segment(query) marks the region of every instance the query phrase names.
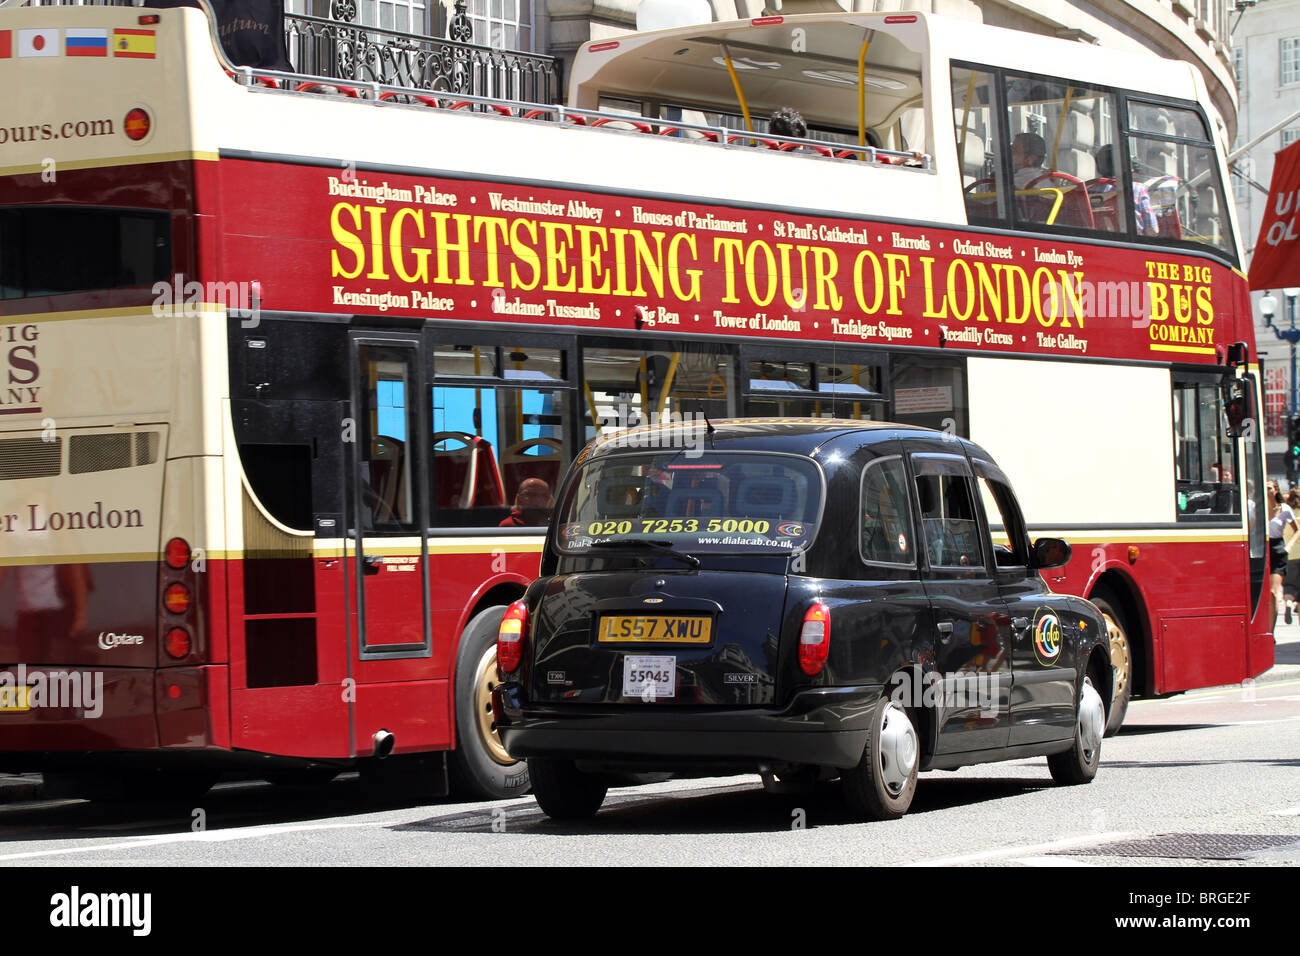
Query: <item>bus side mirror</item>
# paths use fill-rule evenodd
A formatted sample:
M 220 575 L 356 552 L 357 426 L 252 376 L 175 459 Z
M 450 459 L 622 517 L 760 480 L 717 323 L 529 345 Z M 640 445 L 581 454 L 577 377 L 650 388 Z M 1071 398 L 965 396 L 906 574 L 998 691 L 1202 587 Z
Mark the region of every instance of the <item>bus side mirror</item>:
M 1248 430 L 1246 423 L 1251 420 L 1254 408 L 1253 379 L 1248 377 L 1228 379 L 1222 386 L 1222 395 L 1223 409 L 1227 424 L 1227 433 L 1230 438 L 1241 438 Z
M 1035 569 L 1047 569 L 1060 567 L 1068 563 L 1072 554 L 1071 546 L 1064 540 L 1057 538 L 1040 538 L 1035 541 L 1033 546 L 1034 564 Z

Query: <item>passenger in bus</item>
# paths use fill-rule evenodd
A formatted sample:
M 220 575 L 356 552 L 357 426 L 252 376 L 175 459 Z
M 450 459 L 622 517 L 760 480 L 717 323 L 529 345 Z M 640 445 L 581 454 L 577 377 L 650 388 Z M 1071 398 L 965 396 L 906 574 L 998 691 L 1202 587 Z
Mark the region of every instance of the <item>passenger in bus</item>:
M 1132 184 L 1133 200 L 1138 235 L 1159 235 L 1159 225 L 1154 206 L 1148 189 L 1135 175 Z M 1107 145 L 1100 148 L 1095 155 L 1098 179 L 1088 183 L 1089 190 L 1095 192 L 1100 191 L 1102 196 L 1116 189 L 1117 178 L 1115 170 L 1113 145 Z
M 509 515 L 499 523 L 499 527 L 538 527 L 548 525 L 553 507 L 553 500 L 550 487 L 545 480 L 533 477 L 523 479 L 517 490 L 513 509 Z
M 774 111 L 769 121 L 768 132 L 774 135 L 795 138 L 806 138 L 808 133 L 806 121 L 798 111 L 788 107 L 782 107 Z
M 1014 137 L 1011 147 L 1012 160 L 1014 172 L 1014 185 L 1017 190 L 1027 189 L 1036 180 L 1044 176 L 1047 172 L 1042 166 L 1046 153 L 1046 146 L 1042 137 L 1033 132 L 1021 132 Z

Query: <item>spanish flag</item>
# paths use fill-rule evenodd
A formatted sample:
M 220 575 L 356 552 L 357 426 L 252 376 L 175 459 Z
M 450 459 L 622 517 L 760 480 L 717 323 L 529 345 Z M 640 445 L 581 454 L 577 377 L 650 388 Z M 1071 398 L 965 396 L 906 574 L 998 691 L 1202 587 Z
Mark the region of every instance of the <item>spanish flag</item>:
M 125 29 L 115 29 L 113 35 L 113 53 L 115 57 L 146 58 L 155 58 L 156 52 L 155 30 Z

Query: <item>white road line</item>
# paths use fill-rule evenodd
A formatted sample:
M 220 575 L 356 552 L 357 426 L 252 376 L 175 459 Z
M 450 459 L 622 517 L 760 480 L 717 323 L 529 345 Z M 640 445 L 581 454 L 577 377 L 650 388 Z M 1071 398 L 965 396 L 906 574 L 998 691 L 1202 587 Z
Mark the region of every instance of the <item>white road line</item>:
M 1026 856 L 1024 857 L 1012 857 L 1008 862 L 1026 866 L 1045 867 L 1092 867 L 1096 865 L 1079 858 L 1060 856 Z
M 1134 833 L 1127 831 L 1112 831 L 1108 832 L 1084 835 L 1036 845 L 1008 847 L 959 856 L 931 859 L 904 864 L 908 866 L 949 866 L 1007 857 L 1030 855 L 1052 850 L 1088 844 L 1112 841 L 1134 836 Z
M 1269 815 L 1284 816 L 1300 816 L 1300 806 L 1299 806 L 1289 808 L 1271 811 L 1269 811 Z
M 258 827 L 242 827 L 229 829 L 171 834 L 138 838 L 128 841 L 54 850 L 34 851 L 0 855 L 0 862 L 15 860 L 116 850 L 126 850 L 189 842 L 222 842 L 259 837 L 273 836 L 286 833 L 328 830 L 350 828 L 388 826 L 400 821 L 382 820 L 364 823 L 278 825 Z

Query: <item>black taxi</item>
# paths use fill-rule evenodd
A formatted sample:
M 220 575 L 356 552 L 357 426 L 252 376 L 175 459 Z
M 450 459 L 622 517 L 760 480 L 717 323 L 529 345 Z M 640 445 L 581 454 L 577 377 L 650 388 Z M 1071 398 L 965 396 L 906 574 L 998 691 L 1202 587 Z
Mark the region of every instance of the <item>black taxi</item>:
M 919 427 L 853 421 L 735 420 L 634 429 L 599 438 L 584 448 L 565 478 L 546 539 L 540 577 L 505 614 L 498 637 L 499 682 L 492 705 L 503 744 L 514 758 L 528 758 L 534 796 L 551 818 L 580 818 L 598 811 L 611 780 L 633 773 L 667 771 L 690 776 L 758 772 L 770 786 L 838 777 L 850 810 L 867 819 L 898 818 L 912 803 L 918 771 L 1042 755 L 1058 783 L 1086 783 L 1096 774 L 1113 679 L 1104 626 L 1098 610 L 1083 599 L 1050 593 L 1038 571 L 1068 562 L 1070 546 L 1059 538 L 1031 541 L 1010 483 L 988 453 L 969 441 Z

